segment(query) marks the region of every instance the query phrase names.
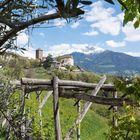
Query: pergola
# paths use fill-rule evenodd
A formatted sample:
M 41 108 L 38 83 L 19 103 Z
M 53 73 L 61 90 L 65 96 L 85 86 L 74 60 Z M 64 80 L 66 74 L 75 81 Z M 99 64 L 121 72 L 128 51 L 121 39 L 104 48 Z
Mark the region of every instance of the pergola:
M 34 91 L 39 93 L 37 94 L 41 94 L 42 91 L 47 90 L 48 92 L 40 104 L 39 107 L 40 116 L 42 116 L 41 108 L 42 110 L 42 108 L 45 104 L 50 96 L 51 95 L 53 95 L 53 102 L 54 118 L 55 136 L 55 140 L 62 140 L 61 127 L 60 121 L 59 106 L 59 99 L 60 97 L 65 98 L 73 98 L 77 99 L 75 105 L 77 105 L 78 114 L 79 114 L 74 123 L 72 128 L 70 129 L 69 130 L 64 140 L 70 140 L 72 137 L 73 133 L 77 130 L 77 140 L 80 140 L 80 124 L 88 111 L 93 102 L 94 103 L 105 105 L 110 105 L 109 109 L 113 108 L 114 111 L 117 111 L 117 107 L 119 106 L 123 106 L 124 103 L 130 105 L 138 104 L 134 101 L 124 97 L 126 96 L 124 95 L 118 98 L 117 96 L 117 92 L 113 84 L 104 84 L 106 80 L 106 76 L 104 75 L 99 82 L 100 83 L 88 83 L 79 81 L 63 80 L 57 79 L 59 78 L 55 76 L 52 80 L 36 79 L 22 78 L 21 80 L 21 84 L 24 88 L 24 92 L 27 93 L 34 92 Z M 104 91 L 108 93 L 110 92 L 112 93 L 112 97 L 105 97 L 97 96 L 100 90 L 104 92 Z M 82 100 L 86 101 L 83 106 L 83 108 L 80 107 L 80 100 Z M 117 121 L 113 116 L 113 123 L 116 127 Z M 87 92 L 91 92 L 88 95 Z

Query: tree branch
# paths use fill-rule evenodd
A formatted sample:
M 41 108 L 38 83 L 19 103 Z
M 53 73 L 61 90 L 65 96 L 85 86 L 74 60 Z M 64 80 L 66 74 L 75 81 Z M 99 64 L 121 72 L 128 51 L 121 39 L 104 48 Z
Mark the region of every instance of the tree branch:
M 39 17 L 35 18 L 25 22 L 15 23 L 15 28 L 11 28 L 13 29 L 11 30 L 2 37 L 2 39 L 0 39 L 0 50 L 4 49 L 3 48 L 2 45 L 4 45 L 8 40 L 9 39 L 15 36 L 16 36 L 16 34 L 20 31 L 25 29 L 32 25 L 33 25 L 49 20 L 58 19 L 56 18 L 61 18 L 61 16 L 58 12 L 53 14 L 47 15 L 43 15 Z M 77 14 L 77 16 L 83 14 L 83 12 L 79 11 Z M 76 15 L 71 15 L 71 17 L 75 16 Z
M 0 17 L 0 23 L 2 23 L 10 27 L 10 28 L 14 28 L 16 26 L 14 24 L 9 21 L 6 20 L 2 17 Z
M 19 31 L 24 30 L 24 29 L 29 27 L 30 26 L 47 20 L 57 19 L 55 18 L 60 18 L 60 15 L 58 13 L 54 13 L 56 14 L 44 15 L 39 17 L 28 21 L 26 22 L 17 23 L 14 29 L 13 27 L 12 30 L 11 30 L 1 39 L 0 40 L 0 50 L 4 49 L 3 48 L 2 45 L 4 45 L 8 40 L 9 39 L 15 36 Z
M 0 2 L 0 7 L 2 7 L 2 8 L 7 4 L 12 1 L 10 0 L 5 0 L 4 2 Z

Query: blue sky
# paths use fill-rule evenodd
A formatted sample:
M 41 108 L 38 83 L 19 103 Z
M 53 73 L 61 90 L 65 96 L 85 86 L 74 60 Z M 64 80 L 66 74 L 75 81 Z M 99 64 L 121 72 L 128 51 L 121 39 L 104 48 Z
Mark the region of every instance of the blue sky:
M 105 2 L 99 1 L 95 1 L 91 6 L 85 7 L 86 12 L 81 20 L 74 20 L 69 23 L 63 19 L 57 19 L 41 26 L 42 28 L 36 28 L 32 31 L 28 32 L 23 32 L 18 38 L 18 43 L 19 41 L 21 46 L 28 43 L 28 52 L 25 52 L 25 55 L 29 57 L 34 57 L 35 49 L 40 48 L 44 49 L 44 54 L 45 56 L 49 53 L 56 55 L 66 54 L 75 51 L 91 53 L 93 49 L 91 48 L 97 48 L 97 50 L 101 50 L 105 49 L 119 52 L 123 52 L 135 56 L 140 56 L 140 27 L 134 30 L 133 23 L 128 23 L 124 28 L 122 25 L 123 17 L 123 13 L 121 13 L 120 8 L 118 4 L 114 5 L 109 4 Z M 53 10 L 49 12 L 54 12 Z

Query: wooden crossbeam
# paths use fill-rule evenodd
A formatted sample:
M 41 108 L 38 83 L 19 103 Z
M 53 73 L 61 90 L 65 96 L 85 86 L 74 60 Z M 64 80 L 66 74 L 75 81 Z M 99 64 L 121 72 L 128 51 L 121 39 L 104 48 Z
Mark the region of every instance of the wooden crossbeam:
M 59 95 L 60 97 L 70 99 L 74 98 L 75 99 L 87 101 L 98 104 L 105 105 L 118 106 L 120 107 L 124 105 L 124 104 L 129 105 L 134 105 L 139 107 L 140 105 L 136 102 L 127 98 L 112 98 L 108 97 L 110 98 L 102 97 L 92 96 L 87 94 L 76 92 L 60 92 Z
M 47 85 L 48 86 L 47 88 L 53 87 L 52 86 L 52 82 L 51 80 L 39 79 L 38 79 L 22 78 L 21 80 L 21 84 L 24 85 L 28 86 L 27 87 L 29 86 L 30 89 L 35 88 L 34 90 L 38 90 L 38 89 L 40 90 L 44 88 L 45 90 Z M 89 83 L 77 81 L 63 80 L 58 80 L 59 86 L 59 87 L 68 88 L 71 90 L 72 89 L 78 88 L 82 88 L 95 89 L 95 87 L 98 85 L 95 83 Z M 115 89 L 114 85 L 110 84 L 103 84 L 101 88 L 101 89 L 105 90 L 114 91 Z M 30 91 L 29 89 L 25 92 L 28 92 L 28 90 Z

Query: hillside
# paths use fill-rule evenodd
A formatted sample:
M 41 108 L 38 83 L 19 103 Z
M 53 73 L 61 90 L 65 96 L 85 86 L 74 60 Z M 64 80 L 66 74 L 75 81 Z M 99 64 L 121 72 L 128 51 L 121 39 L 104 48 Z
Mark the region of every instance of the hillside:
M 140 73 L 140 58 L 135 57 L 127 55 L 127 54 L 110 51 L 107 50 L 100 53 L 93 53 L 87 54 L 76 52 L 72 53 L 71 55 L 73 56 L 75 63 L 75 65 L 77 65 L 85 69 L 86 70 L 95 72 L 100 73 L 118 74 L 129 74 Z

